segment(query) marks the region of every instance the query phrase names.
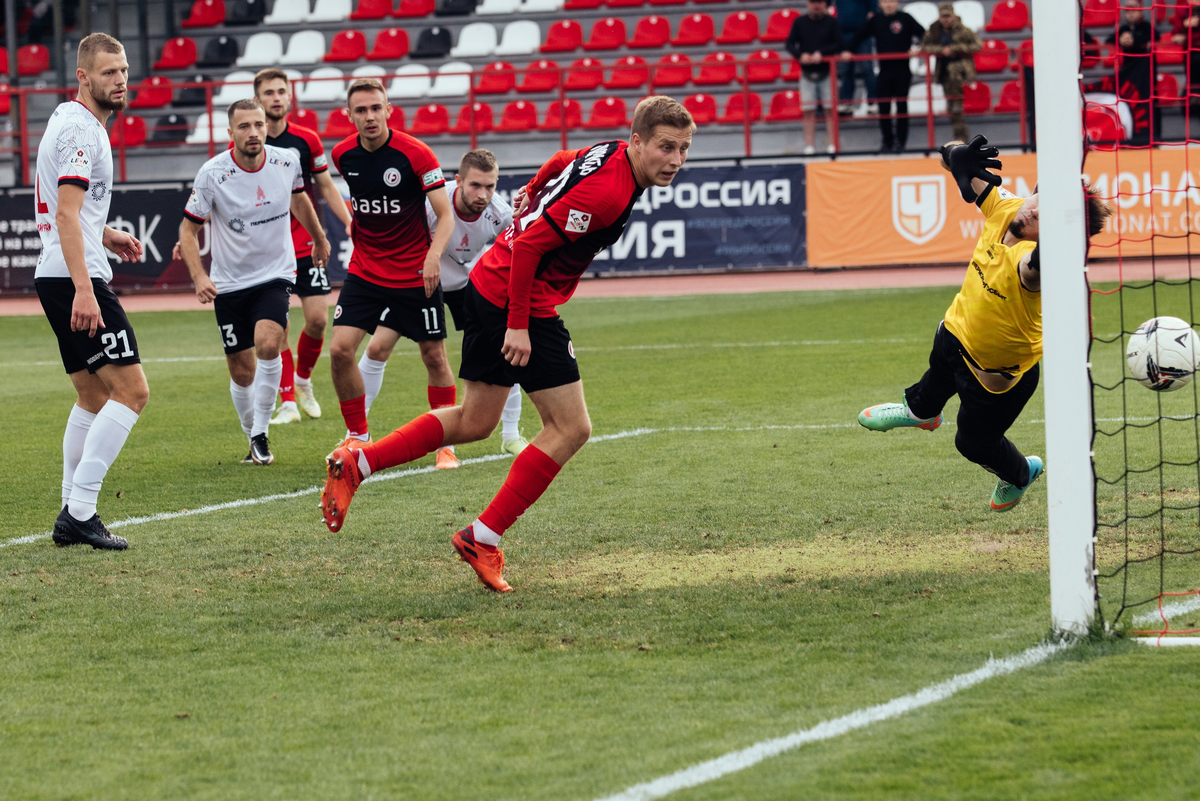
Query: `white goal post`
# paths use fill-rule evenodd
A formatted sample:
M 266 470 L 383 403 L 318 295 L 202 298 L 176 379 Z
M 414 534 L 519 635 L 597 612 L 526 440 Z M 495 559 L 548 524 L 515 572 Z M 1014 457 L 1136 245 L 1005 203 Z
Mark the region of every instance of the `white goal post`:
M 1081 187 L 1083 148 L 1079 26 L 1079 9 L 1076 0 L 1035 0 L 1032 7 L 1037 156 L 1040 221 L 1044 352 L 1043 357 L 1049 534 L 1049 557 L 1052 627 L 1059 632 L 1078 635 L 1086 633 L 1095 615 L 1095 569 L 1094 565 L 1095 487 L 1091 448 L 1093 425 L 1088 357 L 1089 337 L 1085 204 Z

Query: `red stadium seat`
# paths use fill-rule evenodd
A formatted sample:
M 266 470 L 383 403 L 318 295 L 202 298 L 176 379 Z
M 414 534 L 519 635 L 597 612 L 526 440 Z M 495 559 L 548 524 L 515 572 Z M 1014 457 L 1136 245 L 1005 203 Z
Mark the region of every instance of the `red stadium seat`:
M 378 20 L 383 19 L 389 15 L 392 11 L 392 5 L 391 0 L 359 0 L 358 6 L 351 14 L 349 19 L 354 20 Z
M 983 42 L 982 50 L 974 54 L 975 68 L 978 73 L 995 73 L 1002 72 L 1007 69 L 1010 59 L 1010 50 L 1004 41 L 996 39 L 989 39 Z
M 475 90 L 477 94 L 505 94 L 514 89 L 516 82 L 514 66 L 508 62 L 498 61 L 487 64 L 483 67 Z
M 288 123 L 315 131 L 320 129 L 320 122 L 319 115 L 311 109 L 305 108 L 293 108 L 288 116 Z
M 676 87 L 683 86 L 691 81 L 693 72 L 692 60 L 686 55 L 679 53 L 673 53 L 661 57 L 652 74 L 652 83 L 655 88 Z
M 348 108 L 343 107 L 335 109 L 328 114 L 324 128 L 320 131 L 320 136 L 325 139 L 343 139 L 357 133 L 357 129 L 349 116 Z
M 1083 27 L 1102 27 L 1115 29 L 1119 17 L 1120 7 L 1120 0 L 1087 0 L 1083 10 L 1082 23 Z
M 687 0 L 649 0 L 649 5 L 654 6 L 671 6 L 684 5 Z
M 1125 139 L 1125 130 L 1115 112 L 1100 106 L 1089 104 L 1085 112 L 1084 126 L 1087 139 L 1094 144 L 1109 144 L 1113 145 Z
M 586 57 L 572 63 L 569 69 L 565 86 L 567 91 L 588 91 L 598 89 L 603 81 L 603 66 L 601 62 L 591 57 Z
M 628 43 L 628 47 L 641 49 L 646 48 L 662 48 L 666 46 L 671 37 L 669 21 L 665 17 L 654 15 L 638 20 L 632 37 Z
M 1183 45 L 1179 45 L 1172 42 L 1170 33 L 1164 33 L 1153 46 L 1154 56 L 1158 67 L 1182 65 L 1185 61 L 1186 51 Z
M 408 132 L 415 136 L 433 136 L 447 133 L 449 129 L 449 113 L 446 107 L 436 104 L 430 104 L 419 107 L 415 114 Z
M 1033 53 L 1033 44 L 1032 39 L 1026 39 L 1021 42 L 1017 50 L 1017 55 L 1016 60 L 1013 65 L 1013 70 L 1018 69 L 1022 66 L 1033 68 L 1034 64 Z
M 530 64 L 525 72 L 521 82 L 515 89 L 519 92 L 524 93 L 547 92 L 557 89 L 561 79 L 561 72 L 557 63 L 551 60 L 542 59 Z
M 547 32 L 546 39 L 539 49 L 542 53 L 559 52 L 569 52 L 578 49 L 582 44 L 582 28 L 579 22 L 572 20 L 562 20 L 551 25 Z
M 193 39 L 186 37 L 177 37 L 166 41 L 163 46 L 161 57 L 152 67 L 156 70 L 188 69 L 194 65 L 197 59 L 197 45 Z M 7 61 L 5 61 L 5 69 L 7 69 Z
M 587 51 L 608 50 L 614 50 L 620 48 L 626 41 L 626 25 L 620 18 L 612 17 L 607 17 L 594 22 L 588 41 L 583 44 L 583 49 Z
M 715 27 L 712 17 L 707 14 L 696 13 L 686 16 L 681 20 L 677 35 L 670 43 L 674 46 L 678 47 L 685 46 L 703 46 L 708 44 L 713 40 Z
M 1020 111 L 1021 98 L 1021 88 L 1018 81 L 1014 80 L 1008 82 L 1003 85 L 998 103 L 993 110 L 998 113 L 1011 113 Z
M 795 121 L 803 119 L 799 93 L 795 90 L 787 90 L 775 93 L 772 98 L 769 110 L 765 118 L 766 122 L 779 122 Z
M 398 60 L 403 58 L 408 54 L 410 45 L 408 34 L 404 29 L 392 27 L 380 31 L 377 35 L 372 50 L 367 55 L 367 59 L 372 61 L 391 60 Z
M 393 130 L 404 131 L 406 122 L 405 114 L 402 108 L 394 105 L 392 111 L 389 115 L 388 122 L 388 127 Z
M 993 7 L 991 19 L 985 27 L 985 31 L 990 33 L 1022 31 L 1029 25 L 1029 8 L 1023 0 L 1004 0 Z
M 1107 50 L 1107 46 L 1093 40 L 1092 42 L 1085 41 L 1081 43 L 1081 52 L 1080 65 L 1082 69 L 1090 69 L 1099 64 L 1104 55 Z
M 434 13 L 435 9 L 435 0 L 400 0 L 391 15 L 396 18 L 419 18 L 428 16 Z
M 473 119 L 477 133 L 483 133 L 490 132 L 494 127 L 493 108 L 487 103 L 478 101 L 473 104 L 465 104 L 461 109 L 456 123 L 451 132 L 457 134 L 469 134 Z
M 752 12 L 744 11 L 739 11 L 730 14 L 725 18 L 720 35 L 714 40 L 719 44 L 746 44 L 752 42 L 758 37 L 759 25 L 757 15 Z
M 567 0 L 563 7 L 566 10 L 590 10 L 598 8 L 603 4 L 604 0 Z
M 606 0 L 606 5 L 611 8 L 628 7 L 638 7 L 644 4 L 645 0 Z
M 777 52 L 764 49 L 752 53 L 747 57 L 746 74 L 750 83 L 772 83 L 779 79 L 782 69 L 781 59 Z
M 188 17 L 179 24 L 184 28 L 200 28 L 220 25 L 225 21 L 226 11 L 223 0 L 195 0 L 190 10 Z
M 693 0 L 693 3 L 697 4 L 706 3 L 725 3 L 729 0 Z
M 801 76 L 801 74 L 798 61 L 793 58 L 789 58 L 785 60 L 785 65 L 781 77 L 784 82 L 798 82 Z
M 6 83 L 0 83 L 0 114 L 7 114 L 11 112 L 11 95 L 9 94 L 10 84 Z
M 522 132 L 536 129 L 538 122 L 537 110 L 535 104 L 522 100 L 518 100 L 507 104 L 503 110 L 499 124 L 494 128 L 498 132 Z
M 124 135 L 124 146 L 129 147 L 136 147 L 145 143 L 147 136 L 147 127 L 144 118 L 134 115 L 120 115 L 109 134 L 110 143 L 114 148 L 119 145 L 121 136 Z
M 700 65 L 699 71 L 693 81 L 696 85 L 726 85 L 737 81 L 737 69 L 735 57 L 731 53 L 717 51 L 706 55 Z
M 578 101 L 569 98 L 563 103 L 557 100 L 551 102 L 548 107 L 546 116 L 543 122 L 538 125 L 539 130 L 548 131 L 561 130 L 565 122 L 565 127 L 569 130 L 577 129 L 582 127 L 582 109 Z
M 603 84 L 606 89 L 612 90 L 640 88 L 648 82 L 649 72 L 645 59 L 639 56 L 626 56 L 616 61 L 612 68 L 611 77 Z
M 715 98 L 706 94 L 694 94 L 684 98 L 682 103 L 692 116 L 696 125 L 705 125 L 715 123 L 717 116 L 717 107 Z
M 972 114 L 980 114 L 988 112 L 991 107 L 991 90 L 986 82 L 974 81 L 964 85 L 963 90 L 963 108 L 965 113 Z
M 799 12 L 792 9 L 782 9 L 772 13 L 768 19 L 764 30 L 760 38 L 763 43 L 772 43 L 785 42 L 789 35 L 795 19 L 800 16 Z
M 590 129 L 613 128 L 627 128 L 630 124 L 627 114 L 626 102 L 621 98 L 617 97 L 607 97 L 596 100 L 592 108 L 590 116 L 582 127 Z
M 723 124 L 739 124 L 745 122 L 747 97 L 742 93 L 730 95 L 725 112 L 718 121 Z M 761 98 L 756 92 L 749 92 L 750 122 L 760 121 L 762 117 L 762 103 Z
M 1190 3 L 1186 0 L 1154 0 L 1153 7 L 1154 11 L 1152 24 L 1157 25 L 1173 20 L 1177 16 L 1177 12 L 1183 11 L 1186 15 L 1186 10 Z
M 8 54 L 7 48 L 3 47 L 0 47 L 0 75 L 7 75 L 9 71 Z
M 17 53 L 18 75 L 23 76 L 36 76 L 50 68 L 50 53 L 48 48 L 37 44 L 20 46 Z
M 324 62 L 351 62 L 363 59 L 367 57 L 366 39 L 362 32 L 354 30 L 346 30 L 337 32 L 333 40 L 329 51 L 324 57 Z
M 136 88 L 136 96 L 129 104 L 129 108 L 146 109 L 153 109 L 162 108 L 171 104 L 173 95 L 173 87 L 169 78 L 158 76 L 151 77 L 142 79 Z
M 1180 105 L 1181 100 L 1178 80 L 1174 74 L 1168 73 L 1158 73 L 1155 82 L 1152 92 L 1154 100 L 1161 106 L 1171 106 Z

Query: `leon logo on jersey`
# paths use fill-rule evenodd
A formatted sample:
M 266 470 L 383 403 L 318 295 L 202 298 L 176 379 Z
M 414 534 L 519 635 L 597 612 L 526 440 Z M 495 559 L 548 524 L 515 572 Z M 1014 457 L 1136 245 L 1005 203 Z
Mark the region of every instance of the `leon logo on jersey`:
M 942 229 L 946 221 L 946 194 L 945 177 L 938 175 L 916 175 L 912 176 L 893 176 L 892 181 L 892 218 L 895 229 L 905 240 L 917 245 L 922 245 L 933 239 Z
M 567 232 L 584 233 L 588 230 L 592 216 L 590 213 L 582 212 L 577 210 L 571 209 L 568 214 L 566 225 Z

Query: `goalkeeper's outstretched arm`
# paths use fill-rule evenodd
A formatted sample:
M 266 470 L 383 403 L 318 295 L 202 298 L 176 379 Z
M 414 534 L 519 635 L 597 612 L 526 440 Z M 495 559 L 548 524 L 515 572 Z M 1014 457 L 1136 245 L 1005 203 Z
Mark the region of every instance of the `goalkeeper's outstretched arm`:
M 955 140 L 947 143 L 940 148 L 942 166 L 952 174 L 964 201 L 974 203 L 989 185 L 1000 186 L 1002 178 L 993 172 L 989 168 L 999 169 L 1003 166 L 997 158 L 999 154 L 997 148 L 988 146 L 986 137 L 977 134 L 968 144 Z

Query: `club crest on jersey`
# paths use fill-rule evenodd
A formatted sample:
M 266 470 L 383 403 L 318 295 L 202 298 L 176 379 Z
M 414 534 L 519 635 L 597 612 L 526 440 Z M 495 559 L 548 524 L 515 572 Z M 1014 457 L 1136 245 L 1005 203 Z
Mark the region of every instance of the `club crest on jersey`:
M 93 181 L 90 186 L 91 196 L 96 201 L 100 201 L 104 198 L 108 191 L 106 182 L 102 181 Z
M 903 238 L 916 245 L 922 245 L 933 239 L 942 229 L 946 221 L 946 198 L 945 177 L 938 175 L 893 176 L 892 183 L 892 217 L 894 228 Z
M 439 182 L 444 180 L 443 174 L 441 168 L 436 168 L 423 174 L 421 177 L 422 187 L 427 188 Z
M 244 221 L 238 218 L 233 218 L 228 221 L 228 227 L 235 232 L 239 234 L 245 232 L 245 225 Z
M 568 214 L 566 225 L 567 232 L 582 233 L 587 232 L 592 216 L 590 213 L 582 212 L 577 210 L 571 209 Z
M 390 187 L 396 187 L 401 181 L 401 172 L 395 167 L 389 168 L 384 172 L 383 179 L 385 184 Z

